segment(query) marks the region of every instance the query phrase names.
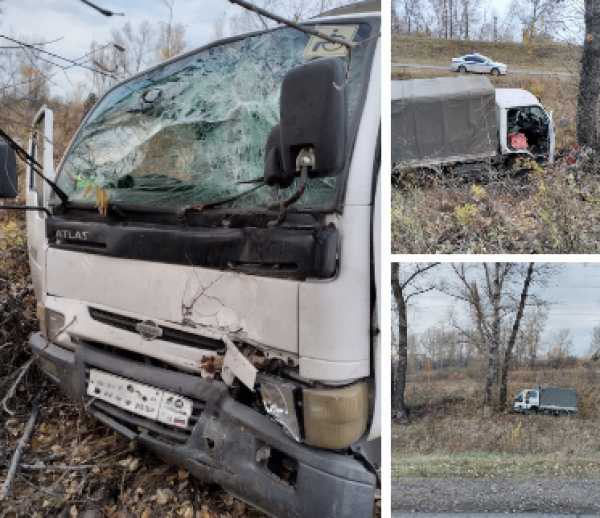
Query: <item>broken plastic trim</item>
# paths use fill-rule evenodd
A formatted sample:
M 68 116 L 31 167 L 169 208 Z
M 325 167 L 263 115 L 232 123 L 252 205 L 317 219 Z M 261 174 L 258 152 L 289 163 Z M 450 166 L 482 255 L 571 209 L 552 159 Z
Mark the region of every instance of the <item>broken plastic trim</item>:
M 265 375 L 259 374 L 257 381 L 259 385 L 259 390 L 265 411 L 289 433 L 296 441 L 301 442 L 303 434 L 302 427 L 298 416 L 302 414 L 298 410 L 298 404 L 301 389 L 295 383 Z

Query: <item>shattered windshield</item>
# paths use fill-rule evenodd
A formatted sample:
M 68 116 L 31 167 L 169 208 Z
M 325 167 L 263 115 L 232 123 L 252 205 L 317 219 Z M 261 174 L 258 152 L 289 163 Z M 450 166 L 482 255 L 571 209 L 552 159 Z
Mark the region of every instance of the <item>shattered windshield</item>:
M 98 189 L 107 194 L 110 203 L 166 209 L 175 209 L 191 205 L 205 205 L 240 196 L 224 205 L 241 209 L 264 208 L 275 201 L 289 197 L 296 189 L 296 183 L 285 189 L 262 185 L 265 144 L 271 128 L 278 123 L 280 87 L 286 72 L 307 60 L 320 57 L 314 39 L 298 30 L 283 28 L 210 47 L 148 72 L 114 89 L 99 103 L 78 134 L 63 164 L 58 183 L 72 201 L 94 204 Z M 367 73 L 368 45 L 360 45 L 353 48 L 350 78 L 347 85 L 349 133 L 353 132 L 361 103 L 363 84 Z M 295 206 L 301 209 L 331 208 L 335 204 L 339 178 L 310 178 L 304 194 Z M 370 38 L 370 25 L 354 23 L 342 26 L 355 42 Z

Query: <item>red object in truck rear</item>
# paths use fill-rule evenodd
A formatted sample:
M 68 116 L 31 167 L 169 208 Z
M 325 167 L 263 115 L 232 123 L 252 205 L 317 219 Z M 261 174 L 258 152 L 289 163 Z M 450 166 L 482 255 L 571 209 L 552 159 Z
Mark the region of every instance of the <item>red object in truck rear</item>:
M 509 143 L 510 147 L 514 149 L 527 149 L 528 145 L 526 135 L 522 133 L 509 133 L 508 135 Z

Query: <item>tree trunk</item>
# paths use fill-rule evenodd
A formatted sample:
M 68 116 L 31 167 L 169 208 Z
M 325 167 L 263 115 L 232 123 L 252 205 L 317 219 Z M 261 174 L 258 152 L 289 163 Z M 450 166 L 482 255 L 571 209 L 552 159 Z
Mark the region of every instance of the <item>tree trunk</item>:
M 501 283 L 500 279 L 501 273 L 501 267 L 500 263 L 495 263 L 491 289 L 492 314 L 491 339 L 488 349 L 488 362 L 486 380 L 484 394 L 484 414 L 487 418 L 491 412 L 493 397 L 492 391 L 494 386 L 497 382 L 498 368 L 498 356 L 500 343 L 501 323 L 500 307 L 501 299 Z
M 499 408 L 503 409 L 506 405 L 507 397 L 507 379 L 512 353 L 516 340 L 521 320 L 524 312 L 524 308 L 527 300 L 529 287 L 530 285 L 534 270 L 534 263 L 529 263 L 521 294 L 519 303 L 508 344 L 505 352 L 501 375 L 499 398 Z
M 581 68 L 577 112 L 577 139 L 579 144 L 591 147 L 600 152 L 600 130 L 599 126 L 600 94 L 600 3 L 596 0 L 585 0 L 585 27 L 586 33 L 581 64 Z
M 407 320 L 407 310 L 402 288 L 399 277 L 399 264 L 395 262 L 392 266 L 392 287 L 394 298 L 398 308 L 399 319 L 398 338 L 398 362 L 394 378 L 394 391 L 392 395 L 392 417 L 402 422 L 408 422 L 408 415 L 405 403 L 405 393 L 406 381 L 407 359 L 408 333 Z

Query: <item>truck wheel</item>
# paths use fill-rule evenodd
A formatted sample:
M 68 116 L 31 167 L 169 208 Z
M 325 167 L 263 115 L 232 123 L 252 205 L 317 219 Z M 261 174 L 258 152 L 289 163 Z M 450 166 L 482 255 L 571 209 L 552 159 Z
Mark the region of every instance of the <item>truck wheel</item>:
M 461 65 L 460 67 L 459 65 L 458 72 L 461 73 L 466 73 L 467 71 L 466 67 Z
M 500 73 L 499 69 L 495 68 L 493 68 L 490 73 L 491 73 L 492 76 L 499 76 L 500 74 Z

